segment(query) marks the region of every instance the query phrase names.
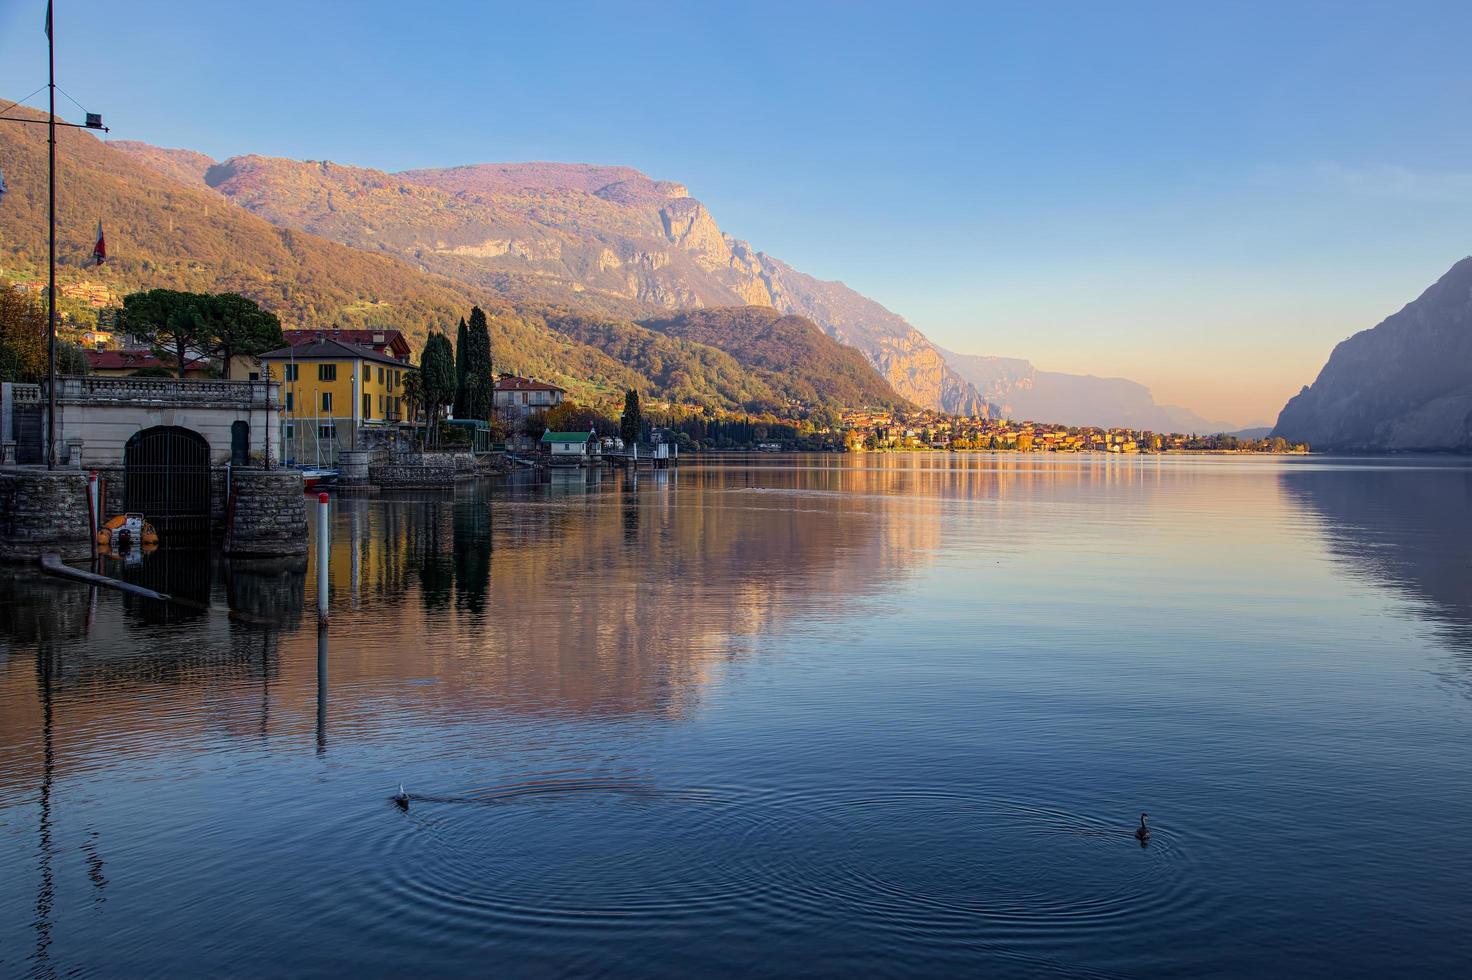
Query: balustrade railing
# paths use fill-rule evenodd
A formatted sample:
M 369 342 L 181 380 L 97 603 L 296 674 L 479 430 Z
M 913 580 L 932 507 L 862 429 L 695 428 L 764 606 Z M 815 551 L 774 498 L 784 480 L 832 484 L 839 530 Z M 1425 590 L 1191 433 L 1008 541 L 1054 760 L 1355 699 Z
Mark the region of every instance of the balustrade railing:
M 106 402 L 139 402 L 197 404 L 231 404 L 263 408 L 280 405 L 280 383 L 272 381 L 192 380 L 155 378 L 83 376 L 58 378 L 58 399 L 71 403 Z M 36 400 L 41 401 L 41 386 L 28 386 L 36 388 Z

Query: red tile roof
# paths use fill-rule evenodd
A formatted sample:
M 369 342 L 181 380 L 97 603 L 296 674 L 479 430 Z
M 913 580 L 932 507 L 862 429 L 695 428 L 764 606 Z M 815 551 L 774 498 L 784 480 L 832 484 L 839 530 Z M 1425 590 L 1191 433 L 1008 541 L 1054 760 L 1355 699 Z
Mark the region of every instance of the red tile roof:
M 407 341 L 399 330 L 392 329 L 350 328 L 332 328 L 328 329 L 300 329 L 283 331 L 283 336 L 288 345 L 295 347 L 315 342 L 319 339 L 328 339 L 358 346 L 365 346 L 379 351 L 392 350 L 396 356 L 407 359 L 410 349 Z
M 164 367 L 172 370 L 175 366 L 172 359 L 162 359 L 147 351 L 139 350 L 87 350 L 82 350 L 92 370 L 135 370 L 154 367 Z M 205 370 L 210 366 L 207 359 L 195 358 L 186 361 L 186 370 Z
M 507 376 L 497 379 L 494 384 L 494 391 L 552 391 L 565 393 L 565 389 L 545 382 L 521 377 Z
M 260 360 L 267 361 L 300 359 L 304 361 L 358 359 L 399 368 L 410 369 L 411 365 L 375 348 L 350 344 L 332 339 L 318 340 L 315 336 L 308 342 L 286 347 L 259 355 Z

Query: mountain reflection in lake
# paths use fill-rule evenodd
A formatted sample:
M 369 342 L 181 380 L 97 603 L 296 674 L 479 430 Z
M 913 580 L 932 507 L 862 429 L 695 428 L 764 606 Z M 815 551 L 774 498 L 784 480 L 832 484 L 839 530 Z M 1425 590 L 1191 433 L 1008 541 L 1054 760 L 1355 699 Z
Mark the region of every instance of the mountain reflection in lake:
M 1472 952 L 1465 818 L 1472 795 L 1467 730 L 1469 470 L 1432 460 L 1409 467 L 1311 459 L 974 456 L 757 458 L 639 475 L 562 472 L 428 494 L 333 500 L 331 627 L 319 659 L 314 562 L 237 562 L 167 550 L 117 574 L 186 598 L 171 607 L 11 571 L 0 583 L 0 974 L 624 974 L 1373 975 L 1450 972 Z M 1148 848 L 1130 836 L 1142 808 L 1153 814 Z M 407 814 L 388 802 L 401 781 L 412 795 Z

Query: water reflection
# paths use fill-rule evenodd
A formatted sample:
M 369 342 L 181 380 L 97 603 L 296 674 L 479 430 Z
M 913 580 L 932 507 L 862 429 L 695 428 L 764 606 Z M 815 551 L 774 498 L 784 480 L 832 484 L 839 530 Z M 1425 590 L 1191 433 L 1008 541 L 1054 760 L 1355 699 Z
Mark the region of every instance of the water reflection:
M 1465 480 L 1387 486 L 1316 462 L 917 456 L 731 461 L 641 475 L 568 471 L 430 493 L 335 499 L 329 518 L 330 628 L 317 627 L 317 561 L 208 563 L 181 553 L 135 573 L 194 602 L 183 616 L 24 572 L 0 576 L 0 972 L 223 973 L 375 973 L 398 961 L 427 973 L 723 975 L 774 966 L 789 973 L 1099 975 L 1387 974 L 1411 961 L 1436 974 L 1465 961 L 1464 897 L 1465 705 L 1424 680 L 1446 657 L 1383 585 L 1414 594 L 1457 630 L 1470 622 L 1448 555 L 1469 543 Z M 1130 834 L 1145 804 L 1160 823 L 1145 849 Z M 415 801 L 407 813 L 388 803 L 401 781 Z M 1416 812 L 1416 834 L 1398 832 L 1400 810 Z
M 1472 557 L 1472 467 L 1432 459 L 1333 467 L 1295 468 L 1281 474 L 1280 483 L 1289 496 L 1314 517 L 1332 554 L 1349 573 L 1410 598 L 1441 626 L 1443 639 L 1465 652 L 1472 653 L 1472 589 L 1468 588 Z

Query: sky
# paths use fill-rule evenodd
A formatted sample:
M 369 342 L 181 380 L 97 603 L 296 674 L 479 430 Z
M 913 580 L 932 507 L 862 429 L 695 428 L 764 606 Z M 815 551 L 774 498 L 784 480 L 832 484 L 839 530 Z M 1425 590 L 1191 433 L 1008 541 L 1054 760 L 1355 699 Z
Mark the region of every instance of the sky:
M 1026 357 L 1040 368 L 1130 378 L 1149 385 L 1158 400 L 1239 424 L 1272 420 L 1285 399 L 1314 378 L 1335 343 L 1399 310 L 1472 249 L 1471 3 L 924 2 L 412 3 L 253 0 L 247 4 L 57 0 L 58 85 L 90 110 L 103 111 L 115 137 L 197 149 L 217 158 L 248 152 L 400 170 L 491 161 L 550 160 L 623 164 L 688 186 L 728 232 L 812 275 L 842 281 L 903 315 L 938 344 L 961 352 Z M 0 0 L 0 95 L 17 99 L 45 83 L 44 0 Z

